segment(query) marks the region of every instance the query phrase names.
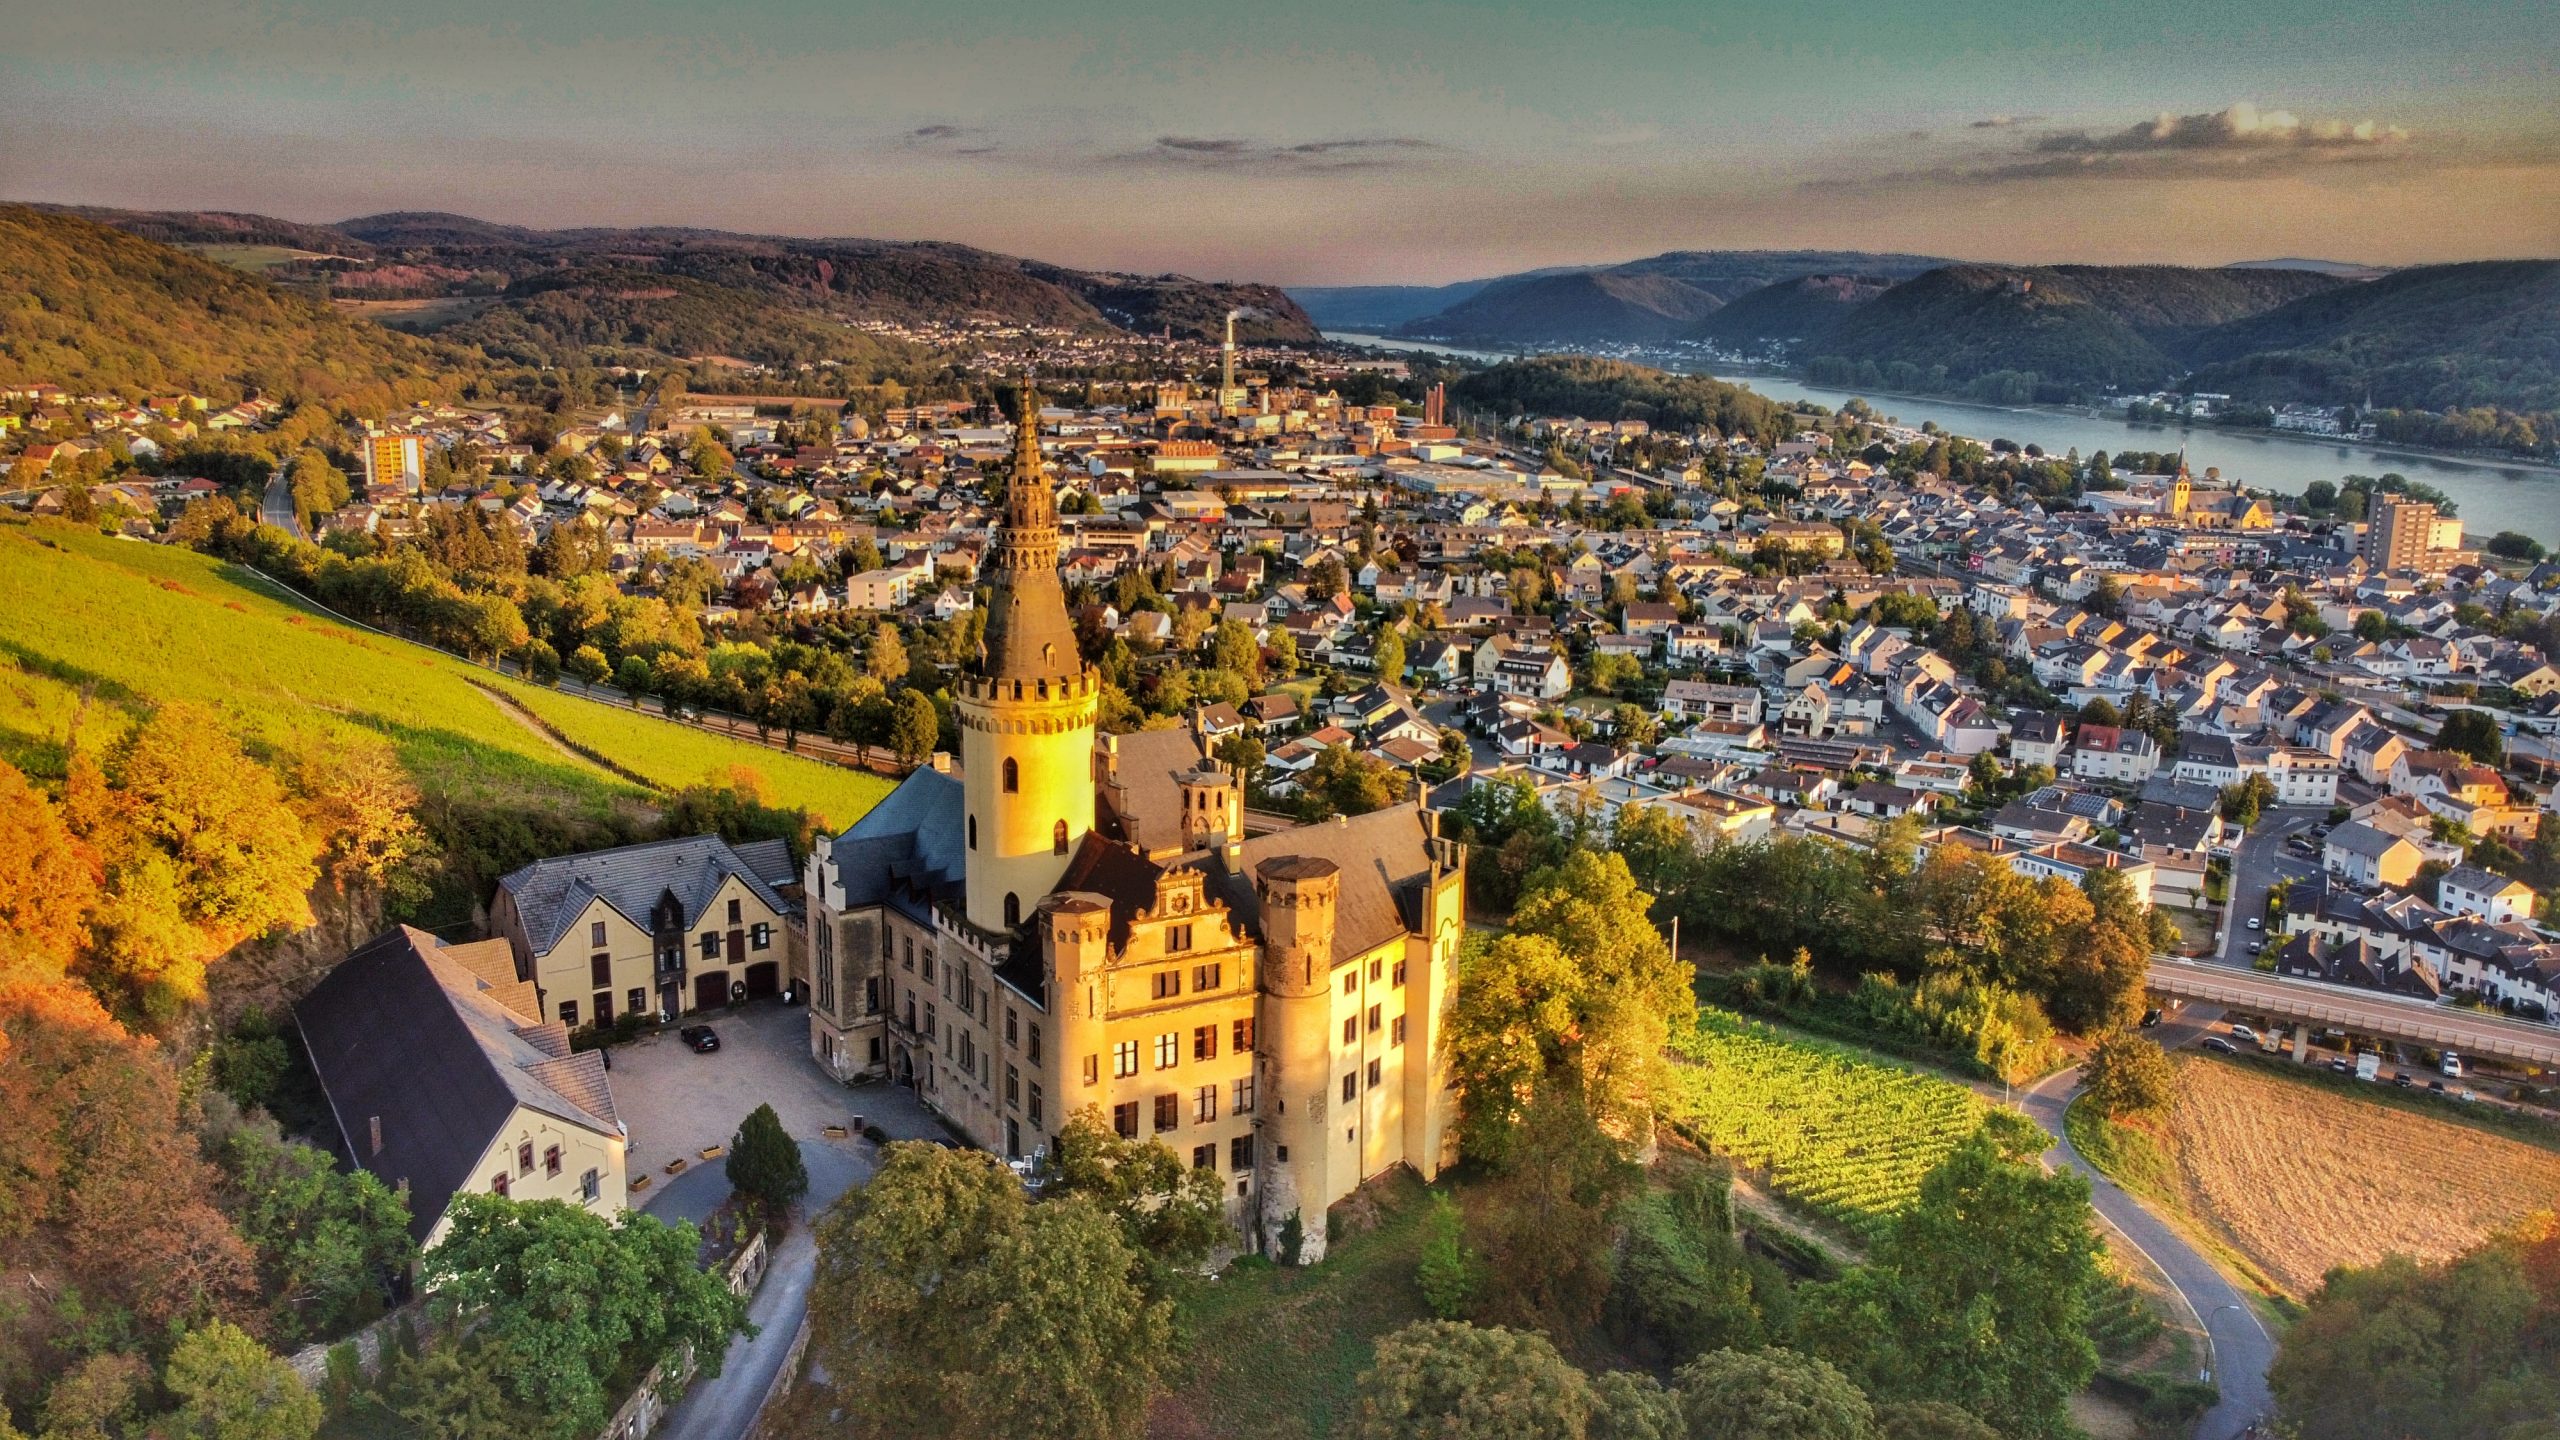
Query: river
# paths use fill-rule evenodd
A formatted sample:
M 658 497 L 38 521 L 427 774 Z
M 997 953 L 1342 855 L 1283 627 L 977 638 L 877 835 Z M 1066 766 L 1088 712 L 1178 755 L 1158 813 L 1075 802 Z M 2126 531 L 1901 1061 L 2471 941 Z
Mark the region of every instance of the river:
M 2172 423 L 2138 423 L 2071 410 L 1993 406 L 1948 399 L 1887 396 L 1870 392 L 1863 396 L 1878 413 L 1912 425 L 1934 420 L 1943 430 L 1980 439 L 2004 438 L 2054 454 L 2185 449 L 2191 473 L 2217 467 L 2226 479 L 2277 493 L 2299 495 L 2314 480 L 2338 481 L 2344 475 L 2395 472 L 2447 494 L 2475 540 L 2509 529 L 2560 547 L 2560 471 L 2531 464 L 2474 461 L 2307 436 Z M 1772 375 L 1717 376 L 1783 402 L 1812 402 L 1836 409 L 1858 395 Z M 1348 344 L 1441 354 L 1491 362 L 1511 357 L 1495 352 L 1346 332 L 1326 332 L 1325 338 Z M 1665 368 L 1705 373 L 1672 360 Z

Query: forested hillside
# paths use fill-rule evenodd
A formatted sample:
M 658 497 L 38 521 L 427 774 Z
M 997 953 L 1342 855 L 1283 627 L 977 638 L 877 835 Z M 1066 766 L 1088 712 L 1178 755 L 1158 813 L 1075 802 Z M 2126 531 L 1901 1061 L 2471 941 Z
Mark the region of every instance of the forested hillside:
M 776 303 L 760 294 L 692 279 L 610 267 L 547 272 L 510 286 L 502 301 L 441 333 L 445 339 L 477 346 L 502 363 L 570 366 L 596 360 L 647 365 L 652 357 L 730 356 L 782 368 L 829 362 L 843 366 L 857 382 L 889 375 L 912 377 L 932 363 L 920 346 L 880 337 Z
M 1853 273 L 1900 279 L 1944 262 L 1920 256 L 1843 251 L 1675 251 L 1617 265 L 1580 270 L 1531 272 L 1499 279 L 1448 308 L 1401 324 L 1396 334 L 1494 344 L 1654 343 L 1679 338 L 1723 305 L 1766 286 L 1810 274 Z
M 70 389 L 140 395 L 181 389 L 225 401 L 256 393 L 288 399 L 336 400 L 360 391 L 389 395 L 405 385 L 429 386 L 450 372 L 454 359 L 444 347 L 341 317 L 327 307 L 209 261 L 73 214 L 0 205 L 0 381 L 50 381 Z
M 2534 411 L 2560 410 L 2560 261 L 2538 260 L 2418 267 L 2362 284 L 2327 289 L 2247 319 L 2235 321 L 2200 337 L 2193 348 L 2198 386 L 2270 401 L 2304 399 L 2322 401 L 2436 409 L 2490 405 Z
M 1769 285 L 1740 297 L 1707 317 L 1691 333 L 1692 337 L 1736 347 L 1749 347 L 1767 343 L 1815 344 L 1826 338 L 1852 311 L 1886 291 L 1893 282 L 1876 276 L 1826 274 L 1803 276 Z

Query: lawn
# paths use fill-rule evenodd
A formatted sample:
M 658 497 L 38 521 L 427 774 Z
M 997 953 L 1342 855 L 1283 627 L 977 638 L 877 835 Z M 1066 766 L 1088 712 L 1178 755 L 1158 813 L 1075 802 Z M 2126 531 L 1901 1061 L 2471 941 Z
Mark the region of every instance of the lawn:
M 2335 1265 L 2367 1266 L 2394 1252 L 2429 1261 L 2450 1258 L 2560 1193 L 2560 1153 L 2472 1126 L 2403 1109 L 2266 1067 L 2181 1056 L 2176 1107 L 2157 1130 L 2110 1125 L 2074 1108 L 2073 1139 L 2087 1157 L 2127 1189 L 2166 1206 L 2282 1295 L 2306 1298 Z

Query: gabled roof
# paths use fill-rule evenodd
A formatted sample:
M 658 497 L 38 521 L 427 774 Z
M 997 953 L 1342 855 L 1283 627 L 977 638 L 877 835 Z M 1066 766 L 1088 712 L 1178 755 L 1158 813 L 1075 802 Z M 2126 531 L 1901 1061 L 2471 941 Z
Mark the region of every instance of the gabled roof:
M 308 1055 L 335 1114 L 346 1154 L 390 1184 L 409 1186 L 412 1236 L 424 1241 L 519 1105 L 618 1140 L 624 1136 L 599 1052 L 571 1053 L 566 1031 L 502 1004 L 504 990 L 483 979 L 427 932 L 403 926 L 376 937 L 348 956 L 296 1006 L 296 1018 Z M 382 1145 L 372 1146 L 377 1124 Z
M 775 890 L 797 880 L 786 841 L 756 841 L 734 846 L 718 835 L 698 835 L 544 859 L 504 876 L 499 886 L 513 898 L 531 949 L 537 954 L 549 952 L 592 901 L 599 899 L 638 927 L 651 929 L 651 913 L 663 895 L 672 893 L 682 907 L 687 927 L 697 920 L 726 880 L 735 875 L 773 911 L 788 912 Z

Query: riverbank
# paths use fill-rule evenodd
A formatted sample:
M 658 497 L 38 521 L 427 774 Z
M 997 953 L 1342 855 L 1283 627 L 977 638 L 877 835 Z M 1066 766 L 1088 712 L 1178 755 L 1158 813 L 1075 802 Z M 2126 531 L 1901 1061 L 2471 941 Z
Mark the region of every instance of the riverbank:
M 2560 468 L 2534 461 L 2446 455 L 2337 438 L 2166 422 L 2131 422 L 2119 416 L 2055 407 L 2011 407 L 1935 397 L 1831 389 L 1753 367 L 1710 366 L 1691 360 L 1629 356 L 1633 362 L 1732 381 L 1781 402 L 1816 403 L 1835 410 L 1856 398 L 1908 425 L 1931 421 L 1955 435 L 2032 444 L 2053 455 L 2183 449 L 2194 473 L 2217 468 L 2228 481 L 2278 495 L 2298 496 L 2317 480 L 2334 484 L 2347 475 L 2395 472 L 2445 493 L 2481 539 L 2502 530 L 2517 530 L 2547 544 L 2560 544 Z M 1440 354 L 1489 364 L 1511 357 L 1493 351 L 1350 332 L 1327 332 L 1327 340 L 1366 347 Z

